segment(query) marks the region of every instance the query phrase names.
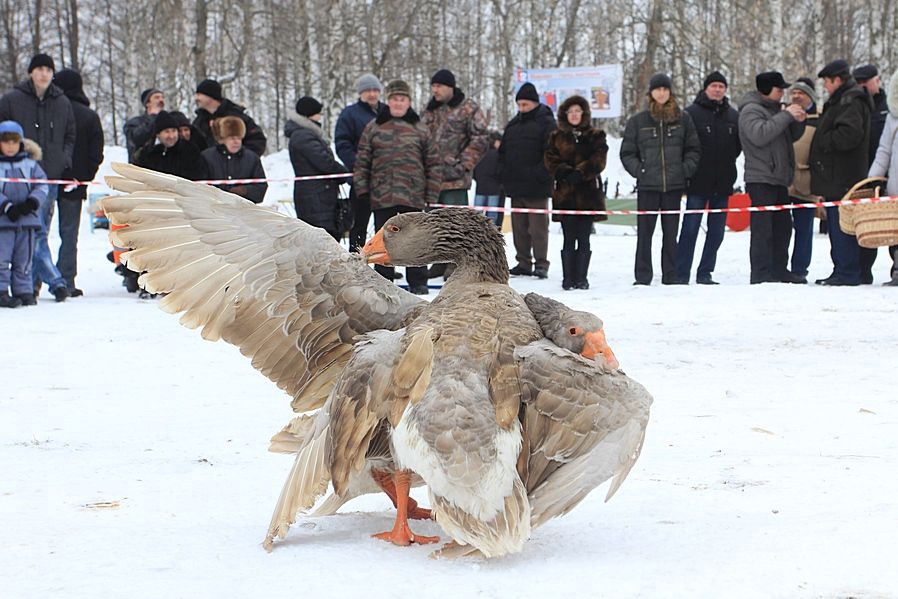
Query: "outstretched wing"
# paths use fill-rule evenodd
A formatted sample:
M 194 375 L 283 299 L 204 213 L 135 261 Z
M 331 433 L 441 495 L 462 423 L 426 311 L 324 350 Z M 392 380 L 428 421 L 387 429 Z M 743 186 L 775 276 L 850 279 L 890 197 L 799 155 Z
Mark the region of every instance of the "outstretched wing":
M 367 266 L 361 257 L 347 252 L 324 231 L 210 186 L 124 164 L 112 165 L 120 177 L 108 177 L 109 186 L 129 194 L 105 198 L 101 204 L 112 224 L 128 226 L 111 232 L 114 244 L 133 249 L 122 256 L 131 269 L 142 273 L 141 282 L 149 292 L 166 294 L 159 306 L 172 313 L 183 313 L 180 322 L 189 328 L 202 328 L 202 337 L 211 340 L 222 339 L 238 347 L 262 373 L 293 397 L 293 409 L 300 412 L 320 408 L 349 358 L 353 336 L 380 329 L 398 329 L 407 310 L 424 301 L 390 283 Z
M 562 515 L 579 503 L 592 489 L 613 477 L 606 501 L 616 492 L 639 456 L 644 438 L 652 398 L 645 388 L 619 371 L 608 371 L 599 364 L 556 346 L 548 340 L 543 339 L 518 349 L 515 356 L 519 359 L 524 403 L 524 447 L 529 447 L 529 453 L 526 484 L 531 503 L 533 526 L 538 526 L 553 517 Z

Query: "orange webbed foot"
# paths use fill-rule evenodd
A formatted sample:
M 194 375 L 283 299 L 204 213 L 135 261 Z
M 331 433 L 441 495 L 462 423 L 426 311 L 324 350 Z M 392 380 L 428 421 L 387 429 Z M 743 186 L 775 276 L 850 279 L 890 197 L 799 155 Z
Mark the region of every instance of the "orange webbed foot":
M 391 542 L 396 545 L 403 546 L 407 546 L 413 543 L 422 544 L 430 544 L 439 542 L 440 538 L 437 536 L 426 536 L 414 534 L 408 526 L 396 525 L 393 530 L 373 535 L 372 536 L 379 539 Z
M 408 503 L 408 518 L 412 519 L 425 520 L 433 519 L 432 510 L 425 508 L 418 507 L 417 502 L 413 499 L 409 498 Z

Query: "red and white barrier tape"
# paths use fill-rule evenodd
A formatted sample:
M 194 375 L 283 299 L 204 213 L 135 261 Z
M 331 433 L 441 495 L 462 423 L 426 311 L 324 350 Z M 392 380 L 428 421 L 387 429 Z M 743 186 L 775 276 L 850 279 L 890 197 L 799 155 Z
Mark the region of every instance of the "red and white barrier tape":
M 352 173 L 341 173 L 337 174 L 306 176 L 301 176 L 285 178 L 262 178 L 228 179 L 198 180 L 193 182 L 213 185 L 228 184 L 247 184 L 269 182 L 283 182 L 313 180 L 328 179 L 351 178 Z M 86 182 L 75 179 L 47 179 L 25 178 L 16 178 L 0 177 L 0 182 L 25 183 L 44 183 L 54 185 L 65 185 L 67 191 L 79 186 L 89 186 L 94 185 L 105 186 L 106 184 L 101 181 L 94 181 Z

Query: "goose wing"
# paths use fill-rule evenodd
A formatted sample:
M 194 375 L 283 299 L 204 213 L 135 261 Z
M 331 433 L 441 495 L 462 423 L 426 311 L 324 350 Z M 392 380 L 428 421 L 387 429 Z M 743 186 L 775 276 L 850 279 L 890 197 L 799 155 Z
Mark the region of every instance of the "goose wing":
M 393 285 L 371 270 L 360 256 L 347 253 L 327 232 L 212 187 L 128 165 L 112 165 L 120 176 L 107 178 L 111 188 L 128 193 L 103 199 L 103 208 L 113 225 L 128 225 L 110 233 L 114 244 L 133 249 L 122 256 L 131 269 L 142 273 L 141 282 L 151 293 L 164 293 L 159 306 L 170 313 L 182 313 L 180 323 L 191 328 L 201 328 L 202 337 L 209 340 L 225 339 L 252 360 L 252 365 L 293 397 L 292 408 L 299 412 L 320 408 L 350 356 L 353 337 L 377 329 L 398 329 L 406 312 L 423 300 Z

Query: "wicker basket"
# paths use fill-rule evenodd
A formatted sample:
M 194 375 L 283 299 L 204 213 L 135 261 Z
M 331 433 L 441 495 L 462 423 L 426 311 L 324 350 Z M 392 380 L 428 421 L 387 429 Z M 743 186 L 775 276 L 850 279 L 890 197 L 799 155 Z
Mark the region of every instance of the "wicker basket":
M 856 206 L 864 209 L 855 211 L 855 230 L 858 243 L 861 247 L 870 248 L 898 245 L 898 201 L 885 201 L 880 203 Z
M 857 183 L 842 197 L 842 201 L 853 199 L 857 199 L 879 197 L 881 190 L 885 185 L 886 179 L 882 177 L 872 177 L 861 180 Z M 856 228 L 856 223 L 859 215 L 867 209 L 881 204 L 857 204 L 855 205 L 844 205 L 839 207 L 839 224 L 842 231 L 849 235 L 857 235 Z

